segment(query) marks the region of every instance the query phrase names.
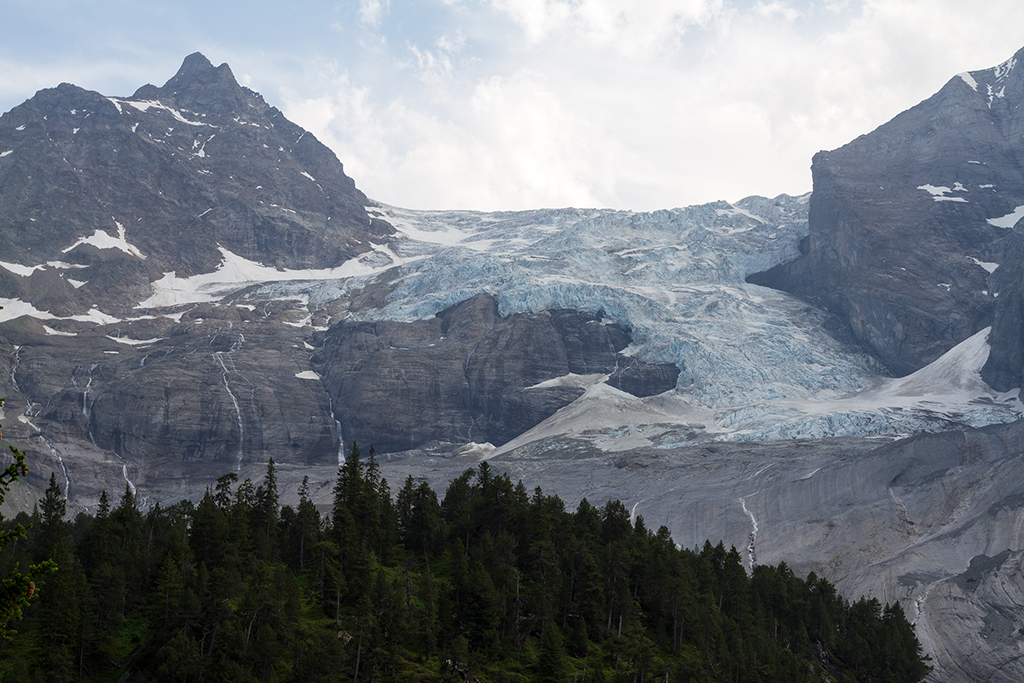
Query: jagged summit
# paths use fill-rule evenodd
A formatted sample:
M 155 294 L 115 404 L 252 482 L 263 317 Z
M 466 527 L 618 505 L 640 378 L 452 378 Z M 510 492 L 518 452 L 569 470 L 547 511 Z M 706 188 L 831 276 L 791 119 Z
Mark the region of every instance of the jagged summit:
M 165 83 L 162 89 L 165 92 L 169 91 L 174 93 L 198 89 L 222 88 L 235 89 L 243 88 L 237 82 L 228 64 L 224 63 L 216 67 L 200 52 L 195 52 L 185 58 L 177 73 Z
M 0 275 L 0 297 L 22 298 L 60 314 L 81 314 L 93 307 L 118 315 L 151 297 L 153 283 L 173 272 L 178 277 L 213 272 L 223 260 L 222 248 L 259 264 L 280 268 L 333 268 L 370 249 L 367 240 L 391 233 L 391 227 L 366 215 L 366 197 L 357 188 L 333 152 L 254 92 L 237 84 L 227 64 L 215 68 L 204 55 L 194 52 L 164 86 L 143 85 L 131 98 L 109 97 L 68 84 L 44 90 L 0 119 L 0 246 L 4 262 L 28 269 L 26 274 Z M 63 275 L 52 263 L 75 264 L 74 285 Z
M 230 77 L 233 81 L 233 76 L 227 63 L 223 63 L 218 67 L 214 67 L 211 61 L 201 53 L 197 51 L 185 57 L 181 66 L 175 76 L 168 80 L 164 87 L 173 87 L 175 83 L 187 80 L 193 78 L 200 78 L 212 71 L 220 75 Z
M 260 110 L 268 108 L 260 95 L 238 84 L 228 64 L 224 63 L 216 67 L 200 52 L 195 52 L 185 58 L 179 70 L 161 88 L 147 84 L 136 91 L 131 99 L 168 101 L 180 107 L 222 115 L 243 112 L 254 107 Z

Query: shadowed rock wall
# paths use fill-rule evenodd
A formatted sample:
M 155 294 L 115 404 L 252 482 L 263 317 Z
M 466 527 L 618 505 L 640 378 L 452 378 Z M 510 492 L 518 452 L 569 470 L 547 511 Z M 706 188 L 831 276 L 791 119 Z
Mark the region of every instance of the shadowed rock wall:
M 673 365 L 650 365 L 621 354 L 631 341 L 628 330 L 593 313 L 565 310 L 501 317 L 494 298 L 483 293 L 441 312 L 435 318 L 407 323 L 386 321 L 341 323 L 326 334 L 322 349 L 313 360 L 334 403 L 346 442 L 357 441 L 383 452 L 404 451 L 437 442 L 488 442 L 499 446 L 532 427 L 583 394 L 586 382 L 566 376 L 610 375 L 618 387 L 641 397 L 674 389 L 680 371 Z

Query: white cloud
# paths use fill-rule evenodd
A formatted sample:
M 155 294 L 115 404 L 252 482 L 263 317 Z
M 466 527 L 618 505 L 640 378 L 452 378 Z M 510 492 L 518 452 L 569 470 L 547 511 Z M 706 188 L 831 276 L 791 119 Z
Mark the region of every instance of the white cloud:
M 378 26 L 382 20 L 382 16 L 387 13 L 389 4 L 387 0 L 359 0 L 359 13 L 361 21 L 371 26 Z
M 841 146 L 930 95 L 957 72 L 998 64 L 1017 50 L 1019 38 L 1006 26 L 1024 18 L 1024 9 L 1014 9 L 998 21 L 945 0 L 870 0 L 845 10 L 834 3 L 759 2 L 743 10 L 727 2 L 620 3 L 609 0 L 493 0 L 493 5 L 521 31 L 515 40 L 450 25 L 423 50 L 409 44 L 405 63 L 420 85 L 396 89 L 385 97 L 371 81 L 338 80 L 329 95 L 288 100 L 285 112 L 333 147 L 361 188 L 377 200 L 414 207 L 504 209 L 573 205 L 650 209 L 760 194 L 801 193 L 811 189 L 809 163 L 815 151 Z M 474 51 L 482 42 L 496 53 L 481 61 Z M 974 37 L 987 31 L 992 43 L 980 47 Z
M 454 71 L 455 66 L 453 60 L 465 45 L 465 38 L 459 30 L 452 35 L 444 35 L 435 41 L 433 49 L 422 49 L 411 43 L 407 46 L 413 60 L 400 63 L 414 70 L 418 75 L 419 79 L 425 83 L 433 83 L 450 78 Z
M 416 4 L 371 0 L 343 4 L 312 0 L 304 12 L 285 15 L 254 7 L 230 38 L 203 20 L 210 7 L 183 0 L 193 13 L 177 22 L 130 22 L 113 8 L 102 16 L 119 39 L 102 43 L 119 47 L 98 56 L 56 43 L 28 56 L 27 47 L 0 46 L 0 96 L 10 109 L 37 89 L 68 81 L 112 95 L 126 95 L 145 82 L 161 83 L 175 72 L 185 53 L 200 48 L 215 64 L 226 60 L 242 80 L 334 149 L 359 187 L 378 200 L 415 207 L 501 209 L 573 204 L 648 209 L 761 194 L 810 190 L 810 159 L 817 150 L 835 148 L 871 130 L 933 93 L 958 72 L 995 66 L 1021 48 L 1024 2 L 999 0 L 968 6 L 960 0 L 514 0 L 424 0 Z M 79 27 L 70 20 L 62 35 L 80 35 Z M 37 35 L 16 23 L 11 35 Z
M 691 26 L 707 26 L 722 12 L 723 0 L 662 0 L 658 2 L 635 2 L 628 0 L 492 0 L 493 7 L 508 16 L 522 31 L 528 43 L 535 45 L 554 41 L 565 46 L 586 46 L 613 50 L 621 54 L 636 55 L 672 47 Z
M 411 65 L 418 73 L 421 80 L 427 83 L 437 82 L 451 75 L 453 67 L 450 57 L 442 51 L 421 50 L 411 43 L 408 47 L 414 61 Z
M 760 15 L 766 17 L 772 17 L 777 16 L 787 21 L 792 21 L 804 15 L 803 13 L 786 3 L 780 2 L 779 0 L 775 0 L 769 3 L 763 2 L 757 2 L 754 8 L 755 12 Z
M 608 179 L 612 177 L 608 152 L 589 130 L 589 124 L 565 109 L 559 97 L 547 87 L 543 75 L 525 71 L 510 78 L 492 77 L 478 84 L 458 115 L 445 120 L 410 106 L 399 98 L 379 108 L 369 101 L 367 88 L 354 87 L 347 78 L 338 78 L 331 96 L 291 102 L 285 109 L 286 115 L 322 132 L 316 134 L 343 159 L 347 171 L 372 198 L 394 203 L 387 190 L 402 187 L 402 204 L 413 207 L 556 206 L 595 206 L 601 201 L 592 188 L 611 189 L 592 176 L 603 166 Z M 358 129 L 359 135 L 343 136 L 337 132 Z
M 444 35 L 436 41 L 438 49 L 447 53 L 455 54 L 461 51 L 466 46 L 466 40 L 460 28 L 452 35 Z

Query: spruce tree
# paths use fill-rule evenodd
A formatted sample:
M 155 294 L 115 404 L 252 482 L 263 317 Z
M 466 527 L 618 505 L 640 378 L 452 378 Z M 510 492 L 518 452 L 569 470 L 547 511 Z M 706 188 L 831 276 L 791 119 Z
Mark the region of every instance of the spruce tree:
M 557 626 L 553 621 L 548 621 L 544 627 L 540 652 L 536 666 L 534 679 L 535 683 L 565 683 L 566 661 L 566 655 L 562 638 Z

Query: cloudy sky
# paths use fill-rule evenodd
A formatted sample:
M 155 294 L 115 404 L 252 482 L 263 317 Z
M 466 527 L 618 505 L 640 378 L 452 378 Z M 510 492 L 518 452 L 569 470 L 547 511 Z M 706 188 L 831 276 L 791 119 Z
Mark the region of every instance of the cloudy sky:
M 5 0 L 0 35 L 0 111 L 8 111 L 40 89 L 66 81 L 110 95 L 128 95 L 144 83 L 164 84 L 188 53 L 201 50 L 214 64 L 229 63 L 236 77 L 332 148 L 361 189 L 374 199 L 408 208 L 466 208 L 490 210 L 570 206 L 651 210 L 751 195 L 799 194 L 811 190 L 810 158 L 818 150 L 838 147 L 931 95 L 956 73 L 996 66 L 1024 46 L 1024 4 L 1017 0 L 754 0 L 339 0 L 219 2 L 206 0 L 91 1 Z

